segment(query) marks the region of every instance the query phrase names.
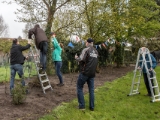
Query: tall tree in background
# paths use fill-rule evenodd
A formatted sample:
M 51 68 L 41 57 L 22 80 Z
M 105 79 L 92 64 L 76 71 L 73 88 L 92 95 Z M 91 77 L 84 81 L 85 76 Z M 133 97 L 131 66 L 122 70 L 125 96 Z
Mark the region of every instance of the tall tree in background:
M 128 14 L 129 21 L 128 25 L 130 28 L 130 32 L 131 36 L 139 37 L 139 38 L 143 37 L 147 38 L 154 37 L 156 34 L 160 29 L 160 21 L 159 17 L 160 11 L 160 6 L 158 6 L 154 0 L 144 0 L 138 1 L 140 0 L 129 1 L 129 16 Z
M 5 22 L 2 16 L 0 14 L 0 37 L 7 37 L 8 35 L 8 26 Z
M 106 10 L 103 14 L 104 19 L 102 19 L 102 21 L 108 23 L 105 25 L 106 31 L 103 28 L 103 32 L 110 38 L 115 40 L 115 53 L 114 51 L 115 59 L 114 57 L 116 64 L 117 62 L 117 67 L 120 67 L 123 63 L 124 50 L 124 46 L 120 43 L 124 42 L 124 41 L 127 36 L 127 19 L 126 15 L 127 11 L 127 4 L 126 0 L 106 0 L 104 4 L 106 8 Z M 107 16 L 109 17 L 104 17 Z

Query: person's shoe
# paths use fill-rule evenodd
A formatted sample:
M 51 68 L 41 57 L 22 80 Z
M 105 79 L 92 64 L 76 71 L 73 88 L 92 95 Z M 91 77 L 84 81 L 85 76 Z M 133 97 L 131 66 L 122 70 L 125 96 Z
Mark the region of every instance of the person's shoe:
M 84 108 L 80 108 L 78 109 L 84 111 L 86 109 Z
M 26 90 L 26 94 L 29 94 L 29 92 L 27 88 Z
M 150 94 L 146 94 L 145 96 L 152 96 Z
M 90 111 L 94 111 L 94 108 L 90 108 Z
M 63 83 L 60 83 L 56 85 L 60 87 L 63 86 L 65 85 Z
M 38 63 L 37 66 L 40 68 L 44 67 L 41 65 L 43 64 Z

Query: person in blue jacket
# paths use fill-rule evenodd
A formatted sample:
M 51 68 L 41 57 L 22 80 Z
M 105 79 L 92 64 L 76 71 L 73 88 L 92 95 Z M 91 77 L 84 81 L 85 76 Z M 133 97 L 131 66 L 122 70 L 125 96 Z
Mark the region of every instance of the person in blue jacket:
M 55 36 L 56 36 L 54 32 L 51 33 L 52 38 L 52 42 L 54 49 L 52 53 L 52 59 L 55 65 L 55 67 L 56 75 L 57 75 L 59 79 L 59 84 L 58 82 L 57 86 L 63 86 L 64 85 L 63 81 L 62 72 L 61 74 L 62 60 L 61 56 L 62 52 L 62 49 Z
M 148 61 L 149 61 L 149 55 L 150 55 L 152 63 L 152 67 L 150 63 L 151 62 L 146 62 L 147 67 L 150 74 L 150 78 L 154 77 L 153 76 L 153 71 L 151 70 L 155 69 L 155 68 L 157 65 L 156 59 L 154 58 L 152 54 L 146 54 L 145 56 L 145 60 Z M 143 64 L 143 69 L 142 66 L 142 62 L 139 63 L 139 68 L 141 68 L 142 69 L 144 81 L 147 89 L 148 94 L 147 95 L 147 96 L 151 96 L 151 90 L 149 85 L 149 81 L 147 75 L 147 71 L 144 65 Z M 147 47 L 143 47 L 141 48 L 143 53 L 144 51 L 145 53 L 146 48 Z M 154 86 L 153 79 L 151 79 L 151 83 L 153 87 Z M 140 60 L 142 60 L 143 59 L 141 54 Z M 156 92 L 154 90 L 153 88 L 153 92 Z

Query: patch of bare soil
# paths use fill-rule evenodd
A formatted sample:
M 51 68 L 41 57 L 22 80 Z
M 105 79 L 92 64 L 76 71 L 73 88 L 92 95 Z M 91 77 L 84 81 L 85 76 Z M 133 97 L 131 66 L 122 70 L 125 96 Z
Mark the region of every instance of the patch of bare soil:
M 75 98 L 77 98 L 76 93 L 76 82 L 79 74 L 77 73 L 73 73 L 69 74 L 65 74 L 63 75 L 64 79 L 64 83 L 65 85 L 61 87 L 56 86 L 56 85 L 59 81 L 57 76 L 56 75 L 52 76 L 48 76 L 50 80 L 51 84 L 53 88 L 53 91 L 50 90 L 46 91 L 46 94 L 43 94 L 41 87 L 29 86 L 29 93 L 27 96 L 26 102 L 23 104 L 19 105 L 15 105 L 12 103 L 12 99 L 10 95 L 9 94 L 9 83 L 2 84 L 1 82 L 0 87 L 0 120 L 14 120 L 18 119 L 23 120 L 36 120 L 44 115 L 49 113 L 50 111 L 63 102 L 69 102 Z M 107 81 L 111 81 L 115 79 L 125 75 L 127 72 L 132 71 L 134 70 L 134 66 L 129 66 L 127 67 L 116 68 L 114 67 L 109 67 L 101 68 L 100 73 L 97 73 L 95 79 L 95 88 L 99 86 L 101 86 Z M 84 89 L 84 93 L 88 92 L 87 84 L 85 84 Z M 30 82 L 37 78 L 36 77 L 29 80 L 26 80 L 26 82 Z

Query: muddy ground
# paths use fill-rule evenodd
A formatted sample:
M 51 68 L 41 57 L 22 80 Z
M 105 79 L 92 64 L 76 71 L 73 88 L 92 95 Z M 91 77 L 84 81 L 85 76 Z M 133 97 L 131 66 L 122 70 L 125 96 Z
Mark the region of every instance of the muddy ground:
M 53 88 L 53 91 L 50 90 L 46 91 L 46 94 L 43 94 L 41 87 L 35 86 L 33 84 L 29 84 L 29 93 L 27 96 L 25 103 L 20 105 L 15 105 L 12 103 L 12 99 L 10 95 L 9 94 L 9 83 L 1 83 L 0 86 L 0 120 L 18 120 L 16 119 L 23 120 L 36 120 L 44 115 L 49 113 L 49 111 L 50 111 L 63 102 L 69 102 L 75 98 L 77 98 L 76 93 L 76 83 L 78 75 L 78 73 L 73 73 L 69 74 L 65 74 L 63 75 L 64 79 L 64 83 L 65 85 L 61 87 L 56 86 L 56 85 L 59 81 L 56 75 L 50 76 L 48 76 L 50 80 L 51 84 Z M 130 66 L 126 67 L 123 67 L 119 68 L 113 67 L 109 67 L 101 68 L 100 73 L 97 73 L 95 79 L 95 88 L 99 86 L 101 86 L 107 81 L 111 81 L 124 75 L 128 72 L 134 70 L 134 66 Z M 31 78 L 25 82 L 31 83 L 37 78 L 35 77 Z M 86 86 L 85 84 L 84 91 L 85 93 L 88 92 L 87 84 Z

